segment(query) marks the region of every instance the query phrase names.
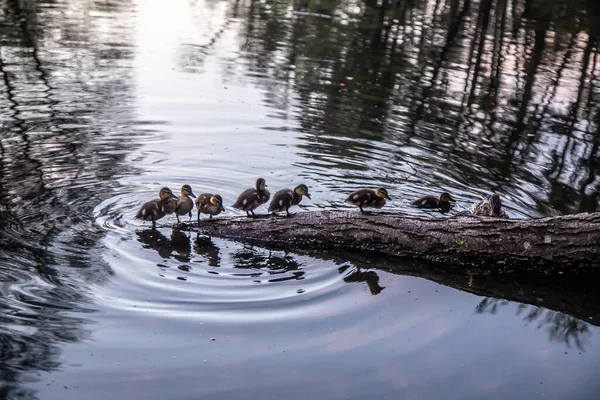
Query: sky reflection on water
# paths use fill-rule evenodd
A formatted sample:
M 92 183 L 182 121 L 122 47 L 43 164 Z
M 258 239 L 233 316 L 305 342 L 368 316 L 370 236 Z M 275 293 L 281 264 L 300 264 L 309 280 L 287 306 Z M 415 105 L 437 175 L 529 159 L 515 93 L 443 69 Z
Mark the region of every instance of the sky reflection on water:
M 490 191 L 501 191 L 512 218 L 598 210 L 598 171 L 597 5 L 587 2 L 517 0 L 360 2 L 178 1 L 31 1 L 0 1 L 0 73 L 4 96 L 0 96 L 0 305 L 0 397 L 12 399 L 125 398 L 221 399 L 308 398 L 523 398 L 588 399 L 597 397 L 599 303 L 595 279 L 524 282 L 477 276 L 457 276 L 421 263 L 356 255 L 302 254 L 253 247 L 169 229 L 152 230 L 132 218 L 140 204 L 166 184 L 176 191 L 187 182 L 197 191 L 219 191 L 228 205 L 260 175 L 275 189 L 306 183 L 314 197 L 300 209 L 342 208 L 346 193 L 363 186 L 386 186 L 395 199 L 388 208 L 416 215 L 432 215 L 408 206 L 419 195 L 447 190 L 458 200 L 455 213 Z M 294 14 L 294 10 L 326 14 L 333 18 Z

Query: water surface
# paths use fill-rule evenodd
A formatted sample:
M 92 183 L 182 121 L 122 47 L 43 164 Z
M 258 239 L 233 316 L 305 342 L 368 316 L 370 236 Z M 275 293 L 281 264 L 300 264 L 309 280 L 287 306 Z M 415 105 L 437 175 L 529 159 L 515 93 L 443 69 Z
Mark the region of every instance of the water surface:
M 0 124 L 0 321 L 0 397 L 12 399 L 148 398 L 197 399 L 339 398 L 586 399 L 598 397 L 600 302 L 596 277 L 487 277 L 472 272 L 459 276 L 449 267 L 363 255 L 289 252 L 266 249 L 163 227 L 153 231 L 148 224 L 132 219 L 140 205 L 166 185 L 177 191 L 184 182 L 197 193 L 219 192 L 225 200 L 228 216 L 241 214 L 227 206 L 259 176 L 265 177 L 272 191 L 302 182 L 309 186 L 313 200 L 303 201 L 299 211 L 349 207 L 342 202 L 349 192 L 361 187 L 386 186 L 393 197 L 388 209 L 425 217 L 438 214 L 410 208 L 411 199 L 448 190 L 457 201 L 451 215 L 492 191 L 500 192 L 512 219 L 591 211 L 599 209 L 597 56 L 599 11 L 594 2 L 516 0 L 359 2 L 185 1 L 0 1 Z

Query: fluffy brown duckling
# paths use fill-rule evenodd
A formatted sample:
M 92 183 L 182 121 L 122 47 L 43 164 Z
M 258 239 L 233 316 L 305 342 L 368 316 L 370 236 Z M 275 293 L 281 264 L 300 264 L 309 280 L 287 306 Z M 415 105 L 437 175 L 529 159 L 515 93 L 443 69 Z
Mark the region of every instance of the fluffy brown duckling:
M 223 204 L 223 200 L 221 196 L 217 194 L 212 194 L 206 193 L 199 195 L 196 199 L 196 205 L 198 212 L 197 221 L 200 222 L 200 213 L 208 214 L 210 219 L 212 219 L 213 215 L 217 215 L 223 211 L 225 211 Z
M 361 212 L 364 213 L 363 207 L 382 208 L 386 203 L 386 199 L 391 200 L 386 189 L 384 188 L 379 188 L 375 190 L 367 189 L 362 189 L 355 192 L 351 193 L 345 201 L 345 202 L 353 204 L 358 206 Z
M 242 192 L 232 207 L 237 210 L 246 211 L 247 216 L 255 216 L 254 209 L 269 201 L 270 197 L 270 192 L 265 188 L 267 187 L 265 179 L 259 177 L 256 182 L 255 188 L 250 188 Z
M 277 213 L 285 210 L 288 217 L 291 216 L 288 209 L 292 206 L 297 205 L 301 202 L 303 195 L 311 199 L 311 197 L 308 191 L 308 187 L 304 184 L 300 184 L 295 187 L 293 191 L 289 189 L 284 189 L 276 192 L 274 195 L 269 207 L 268 211 L 276 215 Z
M 166 187 L 162 187 L 159 193 L 159 198 L 147 202 L 142 205 L 135 218 L 144 220 L 145 221 L 152 221 L 152 227 L 156 228 L 156 220 L 174 212 L 177 198 L 173 196 L 172 191 Z
M 454 200 L 449 193 L 443 192 L 439 198 L 430 195 L 424 196 L 412 202 L 413 205 L 422 208 L 440 208 L 444 213 L 450 210 L 451 204 Z
M 178 198 L 176 203 L 175 214 L 176 212 L 177 221 L 180 222 L 179 217 L 180 215 L 184 215 L 188 214 L 191 221 L 192 215 L 192 210 L 194 207 L 194 203 L 190 197 L 194 198 L 196 197 L 193 193 L 190 185 L 184 184 L 181 189 L 181 194 Z
M 510 217 L 508 215 L 502 207 L 502 202 L 499 194 L 494 193 L 496 194 L 488 195 L 478 202 L 473 204 L 471 208 L 472 215 L 495 217 L 508 219 Z

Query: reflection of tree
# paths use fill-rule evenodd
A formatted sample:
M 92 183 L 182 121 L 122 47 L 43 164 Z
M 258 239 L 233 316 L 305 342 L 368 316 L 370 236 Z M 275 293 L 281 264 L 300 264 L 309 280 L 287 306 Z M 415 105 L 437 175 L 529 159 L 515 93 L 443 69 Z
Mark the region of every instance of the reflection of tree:
M 50 189 L 67 186 L 76 182 L 87 182 L 113 177 L 115 165 L 124 159 L 123 147 L 132 139 L 122 137 L 110 120 L 124 111 L 123 104 L 112 100 L 119 97 L 123 103 L 130 96 L 129 69 L 117 69 L 120 60 L 133 58 L 132 48 L 125 43 L 107 46 L 102 37 L 90 32 L 95 26 L 83 29 L 79 20 L 75 26 L 68 20 L 59 22 L 43 12 L 40 16 L 34 1 L 7 2 L 5 11 L 17 29 L 6 40 L 11 46 L 3 48 L 0 63 L 0 73 L 7 97 L 0 99 L 1 109 L 9 111 L 3 132 L 10 146 L 3 146 L 1 177 L 5 176 L 5 183 L 0 190 L 0 202 L 5 205 L 15 198 L 28 199 L 36 197 Z M 78 54 L 73 61 L 83 65 L 73 65 L 71 73 L 56 73 L 55 63 L 63 61 L 52 59 L 49 52 L 43 50 L 45 43 Z M 90 10 L 80 5 L 68 6 L 70 13 L 84 15 Z M 114 74 L 111 80 L 102 79 L 102 65 L 110 65 Z M 98 121 L 98 126 L 89 128 L 91 132 L 80 127 L 90 125 L 90 117 Z M 110 129 L 114 129 L 115 140 L 110 140 Z M 120 12 L 107 6 L 106 11 Z M 62 39 L 54 41 L 54 36 Z
M 233 252 L 234 268 L 241 269 L 259 269 L 265 271 L 268 275 L 274 276 L 267 281 L 271 282 L 278 282 L 290 280 L 297 280 L 304 279 L 305 272 L 301 270 L 301 264 L 289 253 L 276 251 L 264 250 L 250 246 L 245 246 L 239 250 Z M 251 272 L 250 275 L 255 276 L 262 276 L 262 273 Z
M 590 337 L 592 333 L 589 329 L 589 324 L 577 318 L 561 313 L 539 307 L 522 304 L 519 304 L 516 311 L 516 315 L 521 315 L 525 323 L 530 324 L 536 322 L 538 328 L 546 327 L 550 341 L 556 341 L 565 343 L 568 346 L 574 345 L 579 350 L 584 351 Z M 499 299 L 486 297 L 476 307 L 475 312 L 479 314 L 489 313 L 490 314 L 496 314 L 499 308 L 511 304 L 510 302 Z
M 113 3 L 65 2 L 48 7 L 34 0 L 10 0 L 0 4 L 3 28 L 0 32 L 0 118 L 2 122 L 2 136 L 0 140 L 0 318 L 0 382 L 0 398 L 33 398 L 36 394 L 21 387 L 24 373 L 40 370 L 49 371 L 59 367 L 60 344 L 76 342 L 87 336 L 84 317 L 75 317 L 84 310 L 87 283 L 105 279 L 107 273 L 105 264 L 96 248 L 104 233 L 89 220 L 93 207 L 102 200 L 110 183 L 102 182 L 129 172 L 125 159 L 135 139 L 135 131 L 124 136 L 122 126 L 131 116 L 129 101 L 132 97 L 129 61 L 133 56 L 130 31 L 122 27 L 133 26 L 125 11 L 133 6 L 127 2 Z M 100 20 L 89 18 L 90 11 L 100 11 L 111 17 Z
M 287 4 L 270 1 L 252 2 L 245 12 L 240 50 L 251 70 L 268 93 L 267 103 L 284 119 L 294 114 L 304 135 L 301 147 L 314 174 L 327 174 L 327 183 L 332 184 L 331 170 L 340 172 L 343 183 L 354 177 L 370 182 L 373 170 L 391 172 L 380 178 L 394 182 L 396 173 L 408 162 L 428 170 L 427 179 L 441 179 L 508 193 L 535 203 L 540 213 L 589 211 L 598 209 L 600 181 L 597 177 L 599 122 L 597 42 L 600 11 L 592 1 L 484 0 L 476 2 L 469 0 L 403 0 L 365 1 L 356 15 L 354 1 L 298 2 L 296 8 L 335 16 L 332 20 L 291 14 Z M 537 194 L 525 189 L 523 181 L 541 188 Z

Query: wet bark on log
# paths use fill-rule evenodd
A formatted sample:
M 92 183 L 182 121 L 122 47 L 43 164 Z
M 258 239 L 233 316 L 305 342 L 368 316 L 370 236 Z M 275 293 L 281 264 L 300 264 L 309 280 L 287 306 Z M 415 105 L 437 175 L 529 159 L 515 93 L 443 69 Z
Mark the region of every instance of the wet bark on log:
M 443 263 L 488 269 L 585 272 L 600 267 L 600 213 L 587 213 L 535 219 L 510 220 L 469 216 L 456 216 L 448 218 L 424 218 L 395 213 L 376 212 L 365 214 L 353 211 L 321 211 L 298 213 L 291 218 L 267 216 L 252 218 L 244 217 L 203 219 L 199 225 L 193 224 L 186 227 L 203 234 L 232 239 L 259 245 L 291 249 L 347 249 L 380 252 L 388 255 L 418 258 Z

